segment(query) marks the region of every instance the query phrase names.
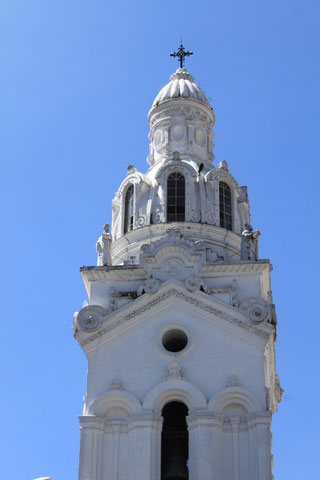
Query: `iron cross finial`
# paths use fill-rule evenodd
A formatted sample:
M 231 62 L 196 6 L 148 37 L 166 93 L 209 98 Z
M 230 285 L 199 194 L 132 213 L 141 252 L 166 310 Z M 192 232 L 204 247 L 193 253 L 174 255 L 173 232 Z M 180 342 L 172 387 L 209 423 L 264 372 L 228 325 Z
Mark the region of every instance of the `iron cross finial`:
M 193 52 L 185 51 L 181 39 L 181 42 L 178 52 L 171 53 L 170 56 L 174 57 L 178 57 L 179 59 L 180 64 L 180 68 L 183 68 L 185 57 L 188 56 L 193 55 Z

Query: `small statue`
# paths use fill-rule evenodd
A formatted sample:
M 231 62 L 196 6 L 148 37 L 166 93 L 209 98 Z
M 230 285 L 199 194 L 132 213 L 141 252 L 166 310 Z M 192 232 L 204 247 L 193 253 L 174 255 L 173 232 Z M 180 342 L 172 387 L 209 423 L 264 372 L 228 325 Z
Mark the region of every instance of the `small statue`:
M 241 260 L 257 260 L 258 256 L 258 239 L 261 233 L 258 231 L 253 232 L 253 227 L 249 224 L 245 224 L 245 229 L 242 233 L 241 240 Z
M 109 224 L 105 224 L 103 227 L 103 233 L 99 238 L 96 244 L 97 258 L 97 266 L 110 266 L 112 262 L 111 261 L 111 249 L 112 237 L 110 233 L 109 232 Z

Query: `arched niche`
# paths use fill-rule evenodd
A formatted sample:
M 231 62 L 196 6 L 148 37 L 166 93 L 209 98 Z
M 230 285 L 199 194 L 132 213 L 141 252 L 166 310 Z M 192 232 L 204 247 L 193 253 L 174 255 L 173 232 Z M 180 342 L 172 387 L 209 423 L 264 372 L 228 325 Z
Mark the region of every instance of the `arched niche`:
M 136 185 L 146 181 L 146 176 L 141 173 L 136 171 L 136 172 L 129 174 L 122 182 L 116 195 L 121 196 L 126 191 L 127 187 L 131 184 Z
M 234 177 L 229 173 L 229 171 L 223 168 L 212 168 L 205 176 L 205 181 L 206 183 L 211 181 L 214 182 L 225 181 L 231 188 L 231 185 L 238 195 L 241 195 L 241 191 L 238 183 Z
M 226 409 L 230 409 L 230 405 L 238 405 L 244 409 L 245 409 L 247 413 L 250 413 L 263 410 L 263 407 L 261 403 L 258 399 L 254 398 L 252 394 L 247 390 L 242 387 L 235 386 L 233 387 L 228 387 L 218 392 L 212 397 L 208 403 L 208 410 L 216 412 L 220 414 Z
M 157 172 L 155 178 L 159 185 L 158 191 L 158 195 L 160 199 L 161 207 L 159 207 L 161 211 L 153 211 L 153 215 L 154 223 L 167 222 L 167 186 L 168 176 L 176 172 L 183 175 L 185 179 L 185 221 L 197 222 L 201 219 L 200 210 L 200 199 L 196 193 L 195 188 L 195 184 L 197 177 L 197 172 L 195 168 L 182 160 L 177 161 L 170 161 L 165 163 Z
M 141 411 L 141 405 L 137 398 L 131 394 L 127 392 L 123 391 L 111 391 L 99 397 L 89 406 L 87 415 L 95 415 L 101 417 L 106 417 L 111 416 L 118 415 L 122 416 L 124 411 L 128 412 L 127 416 L 132 415 L 139 414 Z
M 186 179 L 190 176 L 193 177 L 197 177 L 197 173 L 195 169 L 189 164 L 185 162 L 181 161 L 171 161 L 165 163 L 158 171 L 155 178 L 159 184 L 166 184 L 167 177 L 172 173 L 177 171 L 182 173 Z
M 169 380 L 159 383 L 150 390 L 145 397 L 142 405 L 143 409 L 152 409 L 161 411 L 166 404 L 173 401 L 183 402 L 189 410 L 197 408 L 207 408 L 207 402 L 204 394 L 200 390 L 200 389 L 191 383 L 185 380 L 175 379 L 177 380 Z

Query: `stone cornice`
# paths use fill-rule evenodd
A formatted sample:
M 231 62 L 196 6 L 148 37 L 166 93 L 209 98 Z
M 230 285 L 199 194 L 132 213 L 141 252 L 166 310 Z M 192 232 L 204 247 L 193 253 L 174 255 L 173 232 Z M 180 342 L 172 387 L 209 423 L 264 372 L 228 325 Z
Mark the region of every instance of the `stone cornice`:
M 146 275 L 146 271 L 138 265 L 121 265 L 117 266 L 84 266 L 80 268 L 80 272 L 83 278 L 89 281 L 97 281 L 105 279 L 143 279 Z M 270 266 L 270 262 L 267 258 L 262 260 L 254 261 L 225 262 L 213 263 L 208 263 L 202 266 L 199 273 L 211 273 L 226 272 L 230 273 L 243 272 L 263 272 Z
M 147 277 L 147 271 L 139 265 L 122 265 L 120 266 L 89 266 L 80 268 L 81 275 L 87 292 L 89 295 L 90 288 L 89 290 L 90 283 L 96 282 L 125 281 L 144 281 Z M 270 268 L 270 264 L 269 260 L 259 260 L 257 261 L 240 261 L 231 263 L 227 262 L 222 262 L 202 265 L 198 273 L 205 276 L 214 274 L 216 275 L 235 274 L 251 274 L 264 273 Z
M 203 265 L 199 271 L 199 273 L 245 273 L 258 273 L 263 272 L 270 267 L 270 262 L 267 258 L 262 260 L 254 261 L 247 261 L 229 262 L 225 262 L 210 264 Z

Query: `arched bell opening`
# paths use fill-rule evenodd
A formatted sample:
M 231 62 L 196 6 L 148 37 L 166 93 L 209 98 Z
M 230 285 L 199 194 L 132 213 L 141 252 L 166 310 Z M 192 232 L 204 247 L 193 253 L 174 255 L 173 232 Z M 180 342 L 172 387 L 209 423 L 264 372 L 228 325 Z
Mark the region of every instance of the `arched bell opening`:
M 188 409 L 184 403 L 177 401 L 172 401 L 164 406 L 162 410 L 163 420 L 163 426 L 161 440 L 161 480 L 188 480 L 189 478 L 188 464 L 189 452 L 189 438 L 186 417 L 188 414 Z
M 174 222 L 185 221 L 185 178 L 182 174 L 178 172 L 174 172 L 168 176 L 167 183 L 167 222 Z

